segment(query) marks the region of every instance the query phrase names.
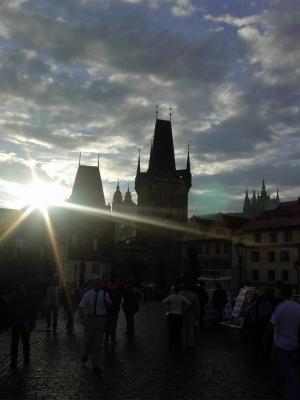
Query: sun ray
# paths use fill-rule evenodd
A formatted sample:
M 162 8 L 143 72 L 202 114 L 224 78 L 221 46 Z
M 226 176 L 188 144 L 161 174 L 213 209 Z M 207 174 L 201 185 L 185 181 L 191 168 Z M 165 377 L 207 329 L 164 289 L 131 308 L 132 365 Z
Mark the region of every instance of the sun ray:
M 45 208 L 45 209 L 42 213 L 45 220 L 46 225 L 51 245 L 51 247 L 53 251 L 54 257 L 58 270 L 58 274 L 61 281 L 62 282 L 64 281 L 63 270 L 63 263 L 60 255 L 59 248 L 56 236 L 52 224 L 47 208 Z
M 29 206 L 22 212 L 22 213 L 19 217 L 9 228 L 4 231 L 0 237 L 0 243 L 2 242 L 10 236 L 20 224 L 23 221 L 33 212 L 34 208 L 35 207 Z

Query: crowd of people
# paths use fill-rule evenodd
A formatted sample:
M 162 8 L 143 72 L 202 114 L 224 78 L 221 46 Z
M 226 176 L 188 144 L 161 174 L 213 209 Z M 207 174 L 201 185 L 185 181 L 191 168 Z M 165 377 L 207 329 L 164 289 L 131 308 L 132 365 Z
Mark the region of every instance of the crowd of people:
M 62 303 L 66 322 L 66 334 L 72 335 L 74 327 L 74 316 L 77 311 L 85 329 L 85 339 L 82 357 L 83 365 L 91 358 L 93 371 L 101 374 L 102 344 L 115 346 L 119 311 L 123 310 L 126 322 L 126 334 L 131 340 L 135 334 L 135 315 L 139 310 L 139 302 L 142 294 L 131 282 L 119 283 L 113 275 L 108 282 L 98 277 L 87 283 L 85 288 L 81 291 L 72 283 L 67 283 L 62 290 L 54 279 L 45 291 L 44 312 L 47 333 L 56 335 L 59 308 Z M 242 332 L 248 334 L 252 341 L 255 355 L 266 361 L 270 360 L 271 350 L 275 357 L 276 373 L 276 391 L 286 398 L 300 398 L 299 373 L 296 360 L 300 339 L 300 305 L 292 299 L 292 289 L 289 285 L 278 284 L 276 292 L 268 287 L 261 295 L 254 296 L 251 304 L 243 311 L 244 323 Z M 206 311 L 209 297 L 204 280 L 199 283 L 186 280 L 170 287 L 167 293 L 162 293 L 162 303 L 165 308 L 169 329 L 168 344 L 170 352 L 177 352 L 183 349 L 193 349 L 196 345 L 197 333 L 206 327 Z M 5 305 L 4 299 L 0 299 L 0 330 L 11 327 L 11 369 L 17 369 L 19 340 L 23 345 L 24 367 L 30 364 L 30 334 L 35 325 L 37 314 L 37 304 L 26 292 L 24 284 L 18 284 L 15 294 Z M 210 297 L 214 310 L 214 327 L 218 328 L 223 319 L 225 305 L 228 301 L 228 294 L 218 283 Z

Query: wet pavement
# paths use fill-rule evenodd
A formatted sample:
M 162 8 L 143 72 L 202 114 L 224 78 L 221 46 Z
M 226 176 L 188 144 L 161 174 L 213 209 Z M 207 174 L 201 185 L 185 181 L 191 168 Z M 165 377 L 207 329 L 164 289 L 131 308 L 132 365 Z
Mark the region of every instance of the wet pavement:
M 9 368 L 9 333 L 0 333 L 0 398 L 51 399 L 205 399 L 274 399 L 270 366 L 254 358 L 250 344 L 242 341 L 240 337 L 240 331 L 232 328 L 206 329 L 200 333 L 195 350 L 187 350 L 172 354 L 168 351 L 167 340 L 167 325 L 161 304 L 157 302 L 141 303 L 141 309 L 136 318 L 136 337 L 131 343 L 125 334 L 125 322 L 121 311 L 117 335 L 118 345 L 103 347 L 104 361 L 104 372 L 101 377 L 93 372 L 90 366 L 84 367 L 81 362 L 81 353 L 84 333 L 82 325 L 77 321 L 75 325 L 75 332 L 73 336 L 66 335 L 64 327 L 65 321 L 60 317 L 57 336 L 45 332 L 46 321 L 40 319 L 31 337 L 31 366 L 27 369 L 22 368 L 22 354 L 20 355 L 18 372 L 11 372 Z

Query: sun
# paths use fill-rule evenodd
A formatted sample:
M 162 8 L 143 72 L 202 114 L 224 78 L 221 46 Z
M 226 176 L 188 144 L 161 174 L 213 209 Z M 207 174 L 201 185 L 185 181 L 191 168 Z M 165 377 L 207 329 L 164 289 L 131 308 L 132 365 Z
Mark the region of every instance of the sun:
M 50 183 L 40 180 L 34 180 L 32 183 L 27 185 L 22 188 L 22 199 L 26 205 L 30 206 L 34 209 L 39 209 L 44 212 L 49 206 L 61 204 L 65 199 L 65 189 L 60 185 L 56 183 Z

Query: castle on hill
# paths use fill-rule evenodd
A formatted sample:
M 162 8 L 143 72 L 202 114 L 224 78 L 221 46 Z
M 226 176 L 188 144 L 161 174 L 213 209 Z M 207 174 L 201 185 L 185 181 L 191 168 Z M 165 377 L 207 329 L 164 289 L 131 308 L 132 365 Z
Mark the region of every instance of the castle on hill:
M 266 210 L 270 210 L 276 208 L 280 202 L 278 188 L 277 190 L 277 194 L 275 198 L 271 198 L 270 193 L 267 192 L 264 179 L 263 180 L 262 185 L 261 192 L 256 194 L 256 190 L 253 190 L 252 198 L 250 199 L 248 194 L 248 190 L 246 189 L 245 199 L 244 200 L 243 211 L 242 215 L 249 218 L 253 218 L 262 212 Z

